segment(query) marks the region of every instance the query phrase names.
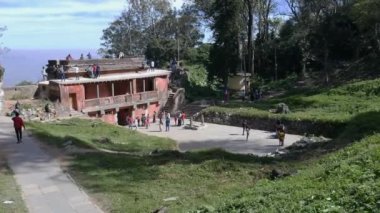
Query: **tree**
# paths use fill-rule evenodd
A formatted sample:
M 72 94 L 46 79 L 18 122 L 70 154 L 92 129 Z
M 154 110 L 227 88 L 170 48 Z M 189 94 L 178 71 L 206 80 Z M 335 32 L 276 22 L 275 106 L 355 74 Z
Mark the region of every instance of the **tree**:
M 154 25 L 149 27 L 149 29 L 156 28 L 156 36 L 150 39 L 145 54 L 148 60 L 162 61 L 169 61 L 175 58 L 178 60 L 185 56 L 187 51 L 197 45 L 199 45 L 204 36 L 201 32 L 201 25 L 197 17 L 194 13 L 194 8 L 190 6 L 185 6 L 179 11 L 171 10 Z
M 239 45 L 241 26 L 241 16 L 240 12 L 243 6 L 240 1 L 232 0 L 226 0 L 224 1 L 215 1 L 212 6 L 211 11 L 212 12 L 213 22 L 211 27 L 215 41 L 210 53 L 211 60 L 211 64 L 210 77 L 216 76 L 222 79 L 224 84 L 227 84 L 227 80 L 230 73 L 235 73 L 238 69 L 240 63 L 239 56 Z
M 102 43 L 103 48 L 99 51 L 104 57 L 109 57 L 120 52 L 124 52 L 128 55 L 140 55 L 144 54 L 147 45 L 146 41 L 156 36 L 156 28 L 154 27 L 157 21 L 163 17 L 170 9 L 170 4 L 169 0 L 127 0 L 128 6 L 122 13 L 120 17 L 115 20 L 107 29 L 103 30 Z M 154 26 L 151 30 L 147 30 L 150 26 Z
M 377 0 L 356 0 L 352 7 L 351 14 L 355 22 L 359 28 L 362 34 L 364 39 L 362 41 L 364 46 L 365 46 L 377 53 L 379 56 L 380 52 L 380 2 Z
M 1 55 L 9 51 L 10 50 L 6 47 L 3 47 L 1 42 L 0 45 L 0 55 Z M 5 68 L 1 66 L 1 63 L 0 66 L 0 82 L 2 82 L 5 70 Z M 0 28 L 0 39 L 3 35 L 3 32 L 7 30 L 7 27 L 5 26 L 1 27 Z

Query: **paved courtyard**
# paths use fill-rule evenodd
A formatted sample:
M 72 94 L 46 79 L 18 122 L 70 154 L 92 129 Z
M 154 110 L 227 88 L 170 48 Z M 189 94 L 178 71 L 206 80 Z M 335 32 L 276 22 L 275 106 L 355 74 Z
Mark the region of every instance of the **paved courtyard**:
M 36 139 L 27 136 L 27 132 L 23 132 L 23 143 L 16 144 L 16 140 L 12 122 L 10 117 L 0 116 L 0 147 L 6 155 L 9 165 L 14 173 L 14 176 L 21 189 L 22 196 L 30 213 L 93 213 L 102 212 L 91 200 L 83 190 L 75 184 L 70 175 L 66 173 L 62 170 L 58 161 L 55 157 L 48 154 L 38 146 Z
M 201 128 L 198 130 L 189 130 L 182 127 L 172 126 L 171 127 L 169 132 L 160 132 L 157 123 L 152 123 L 149 129 L 141 127 L 137 130 L 150 135 L 162 137 L 167 137 L 177 141 L 180 151 L 200 150 L 214 148 L 221 148 L 232 153 L 251 154 L 262 156 L 274 151 L 279 148 L 278 143 L 278 139 L 274 138 L 274 132 L 262 131 L 253 129 L 250 131 L 250 135 L 248 141 L 246 141 L 246 136 L 242 136 L 242 128 L 238 127 L 206 123 L 206 126 Z M 285 138 L 285 146 L 288 146 L 299 140 L 303 136 L 287 134 Z M 189 124 L 188 120 L 184 123 Z M 199 125 L 199 122 L 194 124 Z

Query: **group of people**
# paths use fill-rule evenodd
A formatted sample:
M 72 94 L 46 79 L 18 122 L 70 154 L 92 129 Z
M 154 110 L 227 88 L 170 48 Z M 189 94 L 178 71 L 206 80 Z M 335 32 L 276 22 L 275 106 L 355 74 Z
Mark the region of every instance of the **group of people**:
M 136 115 L 135 120 L 132 116 L 128 115 L 127 118 L 127 124 L 130 129 L 136 129 L 139 127 L 144 127 L 149 128 L 151 123 L 151 119 L 152 119 L 152 123 L 156 123 L 158 119 L 159 131 L 163 131 L 163 126 L 165 123 L 165 131 L 170 131 L 171 119 L 173 117 L 174 119 L 174 125 L 176 126 L 180 126 L 184 125 L 186 117 L 186 116 L 185 112 L 179 112 L 179 113 L 172 116 L 171 115 L 170 113 L 165 111 L 158 114 L 158 117 L 156 111 L 154 111 L 152 117 L 147 113 L 145 113 L 141 114 L 141 117 Z
M 68 54 L 66 57 L 66 59 L 67 61 L 74 60 L 72 56 L 70 55 L 72 54 Z M 90 59 L 88 60 L 92 59 L 92 56 L 90 52 L 87 54 L 87 59 Z M 84 56 L 82 52 L 79 59 L 81 60 L 84 60 Z
M 101 69 L 99 65 L 97 64 L 92 64 L 94 65 L 89 65 L 85 70 L 90 78 L 98 78 L 100 75 Z
M 276 121 L 275 130 L 275 137 L 278 138 L 279 142 L 279 146 L 284 146 L 285 132 L 285 125 L 279 120 Z M 247 142 L 249 137 L 250 131 L 251 129 L 247 123 L 247 120 L 243 120 L 242 124 L 243 132 L 242 134 L 243 136 L 246 135 L 246 140 Z

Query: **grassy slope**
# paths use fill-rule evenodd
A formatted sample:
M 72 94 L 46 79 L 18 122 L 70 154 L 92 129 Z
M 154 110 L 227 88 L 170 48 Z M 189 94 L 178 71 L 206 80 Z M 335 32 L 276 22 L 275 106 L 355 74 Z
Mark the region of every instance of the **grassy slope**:
M 148 136 L 132 130 L 107 124 L 100 121 L 93 121 L 77 119 L 71 119 L 58 122 L 50 123 L 33 122 L 28 125 L 34 134 L 50 144 L 55 144 L 61 147 L 64 142 L 71 140 L 75 145 L 85 147 L 94 147 L 120 151 L 145 153 L 150 152 L 155 149 L 175 149 L 175 142 L 169 139 L 163 139 L 161 138 Z M 109 138 L 109 142 L 104 143 L 100 142 L 105 138 Z
M 265 179 L 258 182 L 254 187 L 243 191 L 238 195 L 221 202 L 217 208 L 199 208 L 200 212 L 377 212 L 380 208 L 380 166 L 378 162 L 380 161 L 380 134 L 375 134 L 364 139 L 336 153 L 331 154 L 316 162 L 309 167 L 298 171 L 298 174 L 281 180 L 271 181 Z
M 195 208 L 205 212 L 320 212 L 372 212 L 379 208 L 380 190 L 379 184 L 380 170 L 378 163 L 380 159 L 380 135 L 375 133 L 380 132 L 380 114 L 377 110 L 377 86 L 380 81 L 376 80 L 324 91 L 320 94 L 315 93 L 305 97 L 299 95 L 294 97 L 294 106 L 302 110 L 301 105 L 297 103 L 299 97 L 303 103 L 307 98 L 315 99 L 315 107 L 306 107 L 305 114 L 315 116 L 311 119 L 342 119 L 349 124 L 335 141 L 353 142 L 355 140 L 362 140 L 349 147 L 328 155 L 299 162 L 288 160 L 279 161 L 229 154 L 217 150 L 211 151 L 187 153 L 183 154 L 171 151 L 165 152 L 158 156 L 141 155 L 137 156 L 102 154 L 87 154 L 79 155 L 74 159 L 71 170 L 75 178 L 110 212 L 148 212 L 166 205 L 171 212 L 185 212 Z M 75 142 L 94 146 L 92 140 L 107 135 L 114 141 L 121 141 L 127 145 L 129 139 L 139 141 L 140 137 L 148 143 L 150 137 L 140 135 L 123 138 L 132 133 L 117 127 L 111 127 L 105 132 L 99 128 L 91 128 L 91 122 L 73 120 L 51 127 L 40 125 L 35 125 L 36 130 L 43 127 L 42 133 L 51 133 L 55 135 L 52 140 L 64 141 L 67 135 L 75 135 Z M 273 168 L 291 172 L 297 170 L 293 176 L 270 182 L 267 177 Z M 351 107 L 344 104 L 358 104 L 363 102 L 359 109 L 350 113 L 343 112 Z M 313 114 L 313 110 L 325 112 L 329 111 L 331 116 L 318 117 L 318 113 Z M 337 114 L 335 118 L 331 106 L 321 107 L 330 102 L 341 110 L 334 110 Z M 108 148 L 115 149 L 121 144 L 107 144 Z M 179 197 L 176 201 L 162 201 L 169 197 Z M 137 142 L 130 149 L 147 151 L 146 147 L 132 148 Z M 159 143 L 162 139 L 150 138 Z M 70 122 L 85 122 L 79 125 Z M 53 128 L 47 132 L 47 128 Z
M 185 212 L 202 204 L 215 205 L 246 188 L 253 187 L 256 181 L 265 176 L 272 164 L 262 162 L 254 158 L 231 155 L 217 150 L 207 152 L 182 154 L 177 152 L 168 153 L 158 156 L 147 156 L 137 157 L 116 155 L 95 154 L 78 156 L 71 168 L 74 176 L 94 197 L 100 200 L 105 210 L 112 212 L 150 212 L 164 206 L 168 207 L 170 212 Z M 164 201 L 164 198 L 177 197 L 176 201 Z
M 20 213 L 27 212 L 24 202 L 21 197 L 21 194 L 19 189 L 14 179 L 13 180 L 13 175 L 9 168 L 6 165 L 6 163 L 2 157 L 0 155 L 0 212 L 15 213 Z M 2 203 L 7 200 L 15 201 L 14 202 L 13 204 L 4 204 Z
M 220 112 L 235 113 L 246 116 L 253 116 L 276 119 L 279 118 L 293 120 L 331 121 L 334 122 L 347 122 L 356 115 L 364 112 L 380 110 L 380 79 L 354 83 L 330 89 L 319 89 L 311 90 L 293 91 L 283 96 L 258 102 L 253 104 L 237 102 L 233 102 L 222 107 L 221 106 L 208 108 L 207 111 L 215 111 Z M 280 102 L 286 103 L 289 107 L 292 113 L 285 115 L 278 115 L 269 112 L 269 109 L 274 108 Z

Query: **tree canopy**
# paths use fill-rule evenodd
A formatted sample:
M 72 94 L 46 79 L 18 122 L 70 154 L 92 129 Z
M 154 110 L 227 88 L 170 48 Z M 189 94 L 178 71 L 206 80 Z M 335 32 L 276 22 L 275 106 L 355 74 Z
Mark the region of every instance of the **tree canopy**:
M 277 80 L 295 72 L 301 79 L 311 72 L 316 72 L 320 74 L 325 82 L 329 82 L 334 67 L 344 62 L 354 61 L 367 56 L 379 58 L 380 50 L 380 1 L 376 0 L 240 0 L 209 1 L 193 0 L 186 1 L 182 8 L 174 9 L 169 0 L 128 0 L 128 6 L 122 14 L 103 32 L 101 51 L 106 58 L 121 51 L 129 55 L 145 55 L 147 60 L 154 60 L 161 66 L 172 59 L 186 60 L 192 63 L 197 63 L 195 58 L 204 58 L 205 54 L 209 58 L 200 62 L 207 69 L 210 80 L 216 78 L 225 83 L 228 76 L 234 73 L 243 71 L 249 73 L 254 77 Z M 204 48 L 203 42 L 204 35 L 208 30 L 212 37 L 211 43 Z M 198 57 L 193 54 L 203 54 Z M 206 48 L 208 53 L 204 54 Z

